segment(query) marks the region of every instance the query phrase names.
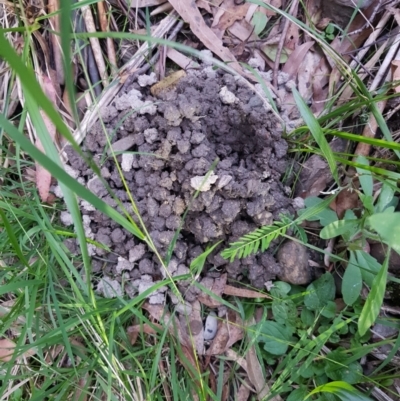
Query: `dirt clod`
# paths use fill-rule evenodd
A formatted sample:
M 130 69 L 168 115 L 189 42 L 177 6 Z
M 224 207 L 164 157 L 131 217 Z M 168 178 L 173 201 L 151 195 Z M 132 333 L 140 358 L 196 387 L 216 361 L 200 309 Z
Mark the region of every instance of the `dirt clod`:
M 153 242 L 162 256 L 166 254 L 177 228 L 183 224 L 168 268 L 173 275 L 188 274 L 191 261 L 213 243 L 222 239 L 222 247 L 262 225 L 269 224 L 281 214 L 292 210 L 291 201 L 287 197 L 280 179 L 286 168 L 287 143 L 281 138 L 281 128 L 279 122 L 264 102 L 244 83 L 232 76 L 218 71 L 211 75 L 205 71 L 190 71 L 172 90 L 160 92 L 158 99 L 152 96 L 148 88 L 135 83 L 128 93 L 123 94 L 111 105 L 120 113 L 104 123 L 114 151 L 130 153 L 129 157 L 116 155 L 118 162 L 122 163 L 124 178 Z M 106 259 L 104 270 L 119 282 L 123 273 L 140 278 L 136 285 L 126 285 L 129 295 L 142 290 L 166 275 L 145 245 L 97 211 L 82 209 L 83 213 L 90 223 L 90 236 L 112 249 L 110 256 L 104 249 L 94 248 L 93 253 Z M 263 288 L 264 283 L 283 273 L 272 255 L 267 253 L 228 263 L 215 251 L 204 266 L 203 276 L 214 266 L 227 271 L 229 280 L 247 278 L 254 287 Z M 102 158 L 107 141 L 99 123 L 88 133 L 82 149 L 100 166 L 102 176 L 128 211 L 132 209 L 113 157 Z M 91 191 L 116 209 L 118 205 L 110 196 L 100 179 L 69 149 L 70 163 Z M 299 273 L 294 281 L 309 282 L 306 272 Z M 190 210 L 182 224 L 181 219 L 188 206 Z M 300 256 L 305 254 L 302 250 L 298 250 Z
M 309 284 L 312 278 L 308 263 L 309 257 L 305 246 L 295 241 L 288 240 L 278 249 L 277 259 L 281 267 L 281 271 L 278 275 L 279 279 L 288 283 L 298 285 L 304 285 Z

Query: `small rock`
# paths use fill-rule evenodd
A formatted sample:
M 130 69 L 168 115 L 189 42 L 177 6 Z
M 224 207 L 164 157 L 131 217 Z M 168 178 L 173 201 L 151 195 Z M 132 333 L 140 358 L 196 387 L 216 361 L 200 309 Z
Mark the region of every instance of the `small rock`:
M 187 316 L 191 314 L 192 310 L 192 305 L 191 307 L 190 303 L 186 302 L 183 303 L 179 302 L 176 306 L 176 312 Z
M 204 340 L 209 341 L 215 338 L 215 337 L 217 333 L 218 321 L 215 312 L 210 312 L 206 319 L 204 330 Z
M 149 128 L 144 131 L 144 137 L 147 143 L 151 144 L 155 142 L 156 141 L 158 137 L 158 133 L 157 129 L 153 128 Z
M 116 270 L 117 274 L 121 274 L 123 271 L 128 270 L 132 270 L 134 266 L 130 261 L 122 257 L 118 257 L 118 263 L 116 267 Z
M 128 172 L 132 170 L 132 167 L 134 158 L 134 154 L 130 153 L 123 153 L 122 156 L 121 164 L 121 168 L 124 172 Z
M 142 87 L 149 86 L 150 86 L 156 83 L 157 81 L 157 77 L 155 73 L 153 72 L 152 71 L 150 75 L 139 75 L 137 80 L 139 85 Z
M 231 92 L 230 92 L 226 86 L 222 87 L 219 93 L 220 98 L 222 103 L 227 104 L 234 104 L 237 100 L 236 96 Z
M 144 244 L 140 244 L 136 246 L 129 250 L 129 262 L 133 263 L 139 260 L 143 257 L 146 252 L 146 249 Z
M 210 190 L 212 184 L 213 184 L 217 181 L 218 177 L 218 176 L 211 173 L 206 179 L 206 175 L 202 176 L 198 176 L 192 177 L 190 183 L 191 183 L 191 187 L 202 192 L 204 192 Z
M 101 180 L 96 176 L 93 177 L 93 178 L 88 181 L 87 186 L 89 190 L 99 197 L 103 197 L 107 195 L 107 190 L 104 186 Z
M 117 280 L 113 280 L 108 277 L 102 277 L 97 287 L 97 291 L 102 294 L 105 298 L 114 298 L 118 296 L 120 297 L 124 294 L 123 293 L 121 285 Z
M 136 135 L 132 134 L 126 136 L 112 144 L 112 148 L 113 152 L 123 152 L 129 150 L 135 143 L 135 136 Z M 107 152 L 108 155 L 112 154 L 110 148 Z
M 69 212 L 65 211 L 63 211 L 62 213 L 61 211 L 60 217 L 61 223 L 65 226 L 69 226 L 73 224 L 73 220 L 71 214 Z
M 284 243 L 279 249 L 277 255 L 277 259 L 281 267 L 281 271 L 278 276 L 280 280 L 291 284 L 300 285 L 305 285 L 311 282 L 312 277 L 308 262 L 309 257 L 305 246 L 297 242 L 289 240 Z

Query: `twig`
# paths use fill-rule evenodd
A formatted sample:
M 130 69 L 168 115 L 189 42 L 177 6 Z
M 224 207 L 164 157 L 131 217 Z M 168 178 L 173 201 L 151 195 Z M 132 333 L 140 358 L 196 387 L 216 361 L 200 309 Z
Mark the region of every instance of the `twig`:
M 285 23 L 277 49 L 276 58 L 274 63 L 273 76 L 273 86 L 277 89 L 278 89 L 277 80 L 278 71 L 282 52 L 288 29 L 291 22 L 290 21 L 288 17 L 285 21 Z M 293 0 L 289 12 L 290 15 L 294 14 L 295 11 L 298 6 L 299 0 Z
M 91 46 L 93 50 L 93 53 L 100 76 L 104 87 L 108 86 L 109 80 L 100 44 L 99 39 L 94 37 L 90 37 L 89 39 Z M 92 33 L 97 32 L 94 20 L 89 6 L 82 5 L 81 9 L 82 15 L 84 19 L 87 31 L 87 32 Z
M 117 65 L 116 55 L 113 38 L 107 37 L 106 41 L 107 47 L 107 53 L 110 65 L 111 65 L 111 71 L 112 75 L 115 71 L 116 73 Z M 97 3 L 97 5 L 99 16 L 99 20 L 101 28 L 103 32 L 108 32 L 109 30 L 109 26 L 106 15 L 106 10 L 105 6 L 104 1 L 101 1 Z

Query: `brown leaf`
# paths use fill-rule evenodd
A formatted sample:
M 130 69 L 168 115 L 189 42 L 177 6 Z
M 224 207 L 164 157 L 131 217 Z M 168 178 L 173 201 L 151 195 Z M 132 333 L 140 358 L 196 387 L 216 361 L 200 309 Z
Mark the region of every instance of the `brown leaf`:
M 304 58 L 307 53 L 315 43 L 314 41 L 308 41 L 299 46 L 292 52 L 287 61 L 284 65 L 282 69 L 282 71 L 288 74 L 292 77 L 295 77 L 297 74 L 299 66 L 302 62 Z
M 194 0 L 189 0 L 185 1 L 179 0 L 168 0 L 185 22 L 189 24 L 192 32 L 202 43 L 218 57 L 219 57 L 226 62 L 230 62 L 231 67 L 241 74 L 243 73 L 242 69 L 229 49 L 223 46 L 222 42 L 211 29 L 206 24 Z
M 127 329 L 127 334 L 130 341 L 131 345 L 134 345 L 138 337 L 138 333 L 143 333 L 151 335 L 157 333 L 157 330 L 146 323 L 141 325 L 129 326 Z M 153 323 L 153 325 L 161 330 L 162 330 L 162 328 L 159 324 Z
M 49 195 L 49 191 L 51 183 L 51 176 L 50 172 L 43 167 L 36 161 L 36 182 L 39 194 L 42 201 L 47 202 Z M 56 91 L 53 84 L 51 80 L 47 75 L 43 75 L 41 80 L 43 89 L 45 93 L 51 102 L 55 105 L 57 101 L 57 96 Z M 48 117 L 43 111 L 40 111 L 51 140 L 54 141 L 56 133 L 56 129 L 54 125 Z M 40 151 L 44 152 L 44 148 L 38 136 L 36 142 L 36 146 Z
M 192 303 L 192 311 L 188 317 L 189 318 L 183 317 L 181 324 L 186 331 L 186 333 L 194 345 L 198 355 L 204 355 L 204 330 L 202 320 L 201 311 L 201 307 L 200 302 L 197 300 Z
M 0 360 L 7 362 L 11 360 L 15 349 L 16 345 L 13 341 L 6 339 L 0 339 Z
M 221 277 L 215 279 L 212 284 L 208 289 L 214 294 L 218 297 L 221 297 L 224 292 L 224 291 L 226 284 L 227 279 L 227 275 L 226 273 L 221 275 Z M 203 292 L 198 296 L 198 300 L 205 305 L 211 308 L 219 307 L 222 303 L 210 295 L 204 292 Z
M 130 2 L 129 3 L 132 9 L 137 7 L 139 8 L 155 6 L 165 3 L 167 0 L 135 0 Z
M 341 219 L 342 219 L 346 211 L 347 210 L 351 210 L 357 207 L 359 199 L 357 192 L 353 189 L 343 189 L 338 195 L 336 199 L 336 201 L 335 210 L 340 220 Z
M 225 295 L 229 295 L 234 296 L 245 298 L 265 298 L 272 299 L 272 297 L 267 294 L 256 291 L 243 288 L 239 288 L 228 285 L 226 285 L 223 291 Z
M 217 22 L 213 23 L 212 27 L 224 33 L 226 29 L 233 25 L 234 21 L 242 20 L 246 15 L 249 8 L 250 4 L 246 2 L 240 5 L 236 5 L 234 0 L 224 0 L 220 7 L 223 13 Z
M 243 327 L 243 323 L 237 312 L 232 310 L 228 310 L 227 318 L 219 321 L 217 333 L 209 348 L 205 354 L 209 356 L 214 355 L 218 355 L 226 352 L 232 345 L 238 341 L 243 338 L 244 332 Z
M 257 392 L 257 399 L 260 400 L 264 399 L 268 395 L 270 391 L 269 387 L 266 383 L 263 373 L 261 365 L 257 357 L 254 345 L 248 351 L 246 355 L 247 368 L 248 378 L 255 388 Z M 273 401 L 282 401 L 282 398 L 278 395 L 270 399 Z
M 400 60 L 393 60 L 392 63 L 392 67 L 393 75 L 392 80 L 395 81 L 399 81 L 400 79 Z M 394 88 L 394 90 L 396 93 L 400 93 L 400 86 L 398 85 L 397 84 Z

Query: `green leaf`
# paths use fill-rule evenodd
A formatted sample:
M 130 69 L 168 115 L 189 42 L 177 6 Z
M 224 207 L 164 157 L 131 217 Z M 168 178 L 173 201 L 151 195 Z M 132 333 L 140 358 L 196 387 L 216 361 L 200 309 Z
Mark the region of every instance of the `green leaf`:
M 306 388 L 302 387 L 297 389 L 296 389 L 290 393 L 288 397 L 287 396 L 287 401 L 298 401 L 302 400 L 306 397 L 308 392 Z
M 218 242 L 208 248 L 198 256 L 195 259 L 194 258 L 190 264 L 190 269 L 191 271 L 196 270 L 196 272 L 201 272 L 208 256 L 222 241 L 218 241 Z
M 310 396 L 320 393 L 324 393 L 324 392 L 333 394 L 340 398 L 343 401 L 372 401 L 371 399 L 363 394 L 358 390 L 350 384 L 343 381 L 333 381 L 335 382 L 328 383 L 320 386 L 311 391 L 306 398 L 306 400 L 310 398 Z
M 343 381 L 350 384 L 354 384 L 360 381 L 362 377 L 363 371 L 361 365 L 356 361 L 352 362 L 345 366 L 339 361 L 332 360 L 331 354 L 328 354 L 327 358 L 327 362 L 325 372 L 331 380 Z
M 278 45 L 274 44 L 263 45 L 262 50 L 266 56 L 274 62 L 277 55 L 277 53 Z M 290 52 L 288 48 L 284 47 L 283 46 L 282 51 L 280 57 L 279 63 L 284 64 L 288 59 L 291 52 Z
M 389 255 L 388 257 L 387 255 L 381 269 L 373 281 L 371 289 L 360 315 L 358 322 L 358 332 L 362 337 L 367 331 L 374 323 L 379 314 L 383 301 L 386 287 Z M 389 249 L 388 256 L 390 253 Z
M 301 319 L 305 326 L 307 327 L 311 327 L 314 325 L 315 321 L 315 317 L 313 313 L 309 309 L 305 308 L 303 308 L 301 312 Z
M 292 300 L 281 300 L 277 299 L 272 302 L 272 312 L 275 320 L 279 323 L 285 324 L 290 323 L 291 325 L 295 324 L 297 317 L 297 308 Z
M 291 329 L 283 325 L 273 321 L 267 321 L 261 324 L 259 337 L 257 337 L 257 341 L 264 343 L 264 349 L 268 352 L 273 355 L 281 355 L 285 354 L 288 348 L 291 343 L 291 339 L 292 331 Z
M 335 302 L 333 301 L 328 301 L 325 307 L 322 309 L 321 314 L 323 316 L 329 319 L 332 319 L 336 314 L 336 310 L 337 306 Z
M 359 179 L 364 195 L 372 197 L 373 193 L 373 180 L 371 172 L 368 170 L 363 169 L 359 167 L 356 168 L 356 169 L 359 176 Z M 358 156 L 356 160 L 357 163 L 364 165 L 369 166 L 369 163 L 367 159 L 363 156 Z
M 270 292 L 273 297 L 280 298 L 285 298 L 285 296 L 289 293 L 291 289 L 291 285 L 285 282 L 280 281 L 276 281 L 273 285 Z
M 389 184 L 385 181 L 382 186 L 382 188 L 375 208 L 375 212 L 377 213 L 384 212 L 384 211 L 392 202 L 395 198 L 396 200 L 398 199 L 393 197 L 395 192 L 391 185 Z
M 382 265 L 378 263 L 376 259 L 369 254 L 364 251 L 360 250 L 356 250 L 355 253 L 357 264 L 360 267 L 363 281 L 370 287 L 371 287 L 374 279 L 376 275 L 380 270 Z
M 341 220 L 335 221 L 331 223 L 322 229 L 319 236 L 323 239 L 328 239 L 343 235 L 347 233 L 356 231 L 359 227 L 361 220 L 358 219 L 354 220 Z
M 334 300 L 335 292 L 335 285 L 333 277 L 328 271 L 318 279 L 312 283 L 307 287 L 307 293 L 304 298 L 304 303 L 307 308 L 311 310 L 319 310 L 323 308 L 330 301 Z
M 318 121 L 312 112 L 306 104 L 297 90 L 293 88 L 294 99 L 299 109 L 301 115 L 314 138 L 318 145 L 322 153 L 326 159 L 330 168 L 332 175 L 336 183 L 340 184 L 339 183 L 337 171 L 337 164 L 333 153 L 326 139 L 323 131 Z
M 327 205 L 327 207 L 307 219 L 307 220 L 312 221 L 319 221 L 322 226 L 325 226 L 337 220 L 338 220 L 337 214 L 331 209 Z M 305 205 L 306 209 L 299 211 L 299 215 L 300 215 L 314 206 L 319 205 L 324 201 L 317 197 L 309 197 L 304 200 Z
M 400 253 L 400 212 L 391 213 L 387 211 L 383 213 L 378 213 L 371 216 L 367 218 L 366 223 L 375 231 L 382 237 L 383 241 L 397 252 Z
M 342 293 L 344 302 L 348 305 L 352 305 L 358 298 L 360 294 L 362 286 L 362 276 L 360 268 L 358 267 L 354 252 L 350 252 L 350 256 L 349 261 L 342 280 Z
M 265 28 L 268 21 L 266 14 L 258 11 L 254 13 L 252 20 L 252 24 L 254 27 L 254 32 L 258 37 L 260 34 Z

